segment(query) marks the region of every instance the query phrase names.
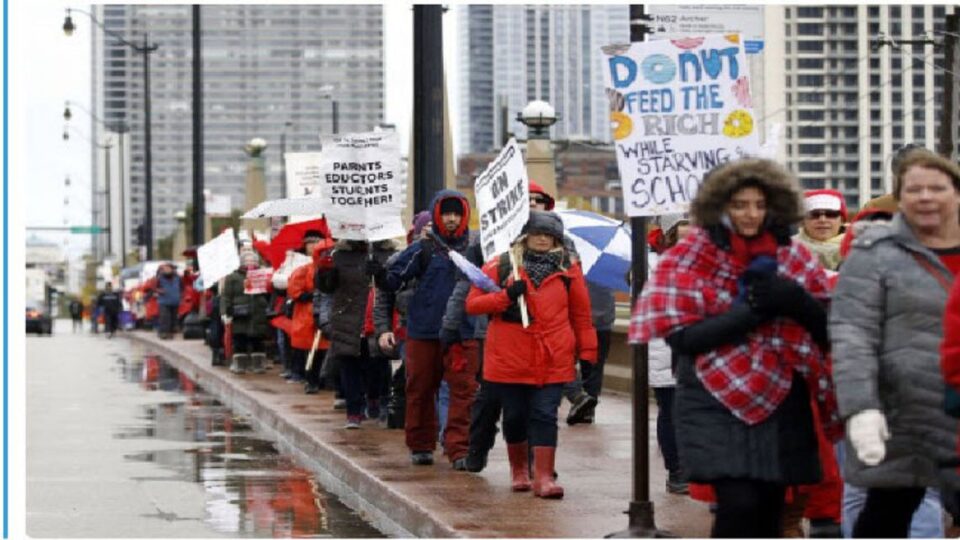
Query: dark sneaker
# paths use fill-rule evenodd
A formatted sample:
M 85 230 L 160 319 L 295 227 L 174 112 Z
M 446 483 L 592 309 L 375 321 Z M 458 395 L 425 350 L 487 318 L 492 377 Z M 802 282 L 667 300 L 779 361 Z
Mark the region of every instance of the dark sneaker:
M 369 400 L 367 406 L 366 412 L 366 416 L 368 419 L 379 420 L 381 414 L 381 410 L 379 404 L 379 400 Z
M 345 429 L 360 429 L 362 421 L 362 415 L 356 415 L 354 416 L 348 416 L 347 421 L 344 426 Z
M 315 394 L 319 393 L 320 389 L 317 385 L 311 384 L 308 383 L 305 387 L 305 394 Z
M 666 489 L 668 493 L 681 495 L 685 495 L 689 493 L 689 489 L 688 484 L 680 472 L 676 471 L 668 472 L 668 477 L 666 481 Z
M 346 409 L 346 400 L 342 398 L 337 398 L 334 400 L 333 409 L 336 410 L 342 410 Z
M 594 410 L 597 405 L 598 401 L 595 397 L 583 392 L 576 398 L 571 407 L 566 419 L 567 425 L 574 425 L 580 423 L 587 423 L 585 419 L 589 416 L 592 416 Z
M 481 472 L 486 467 L 487 461 L 487 453 L 480 452 L 471 450 L 465 458 L 465 469 L 470 472 L 477 473 Z
M 831 519 L 814 519 L 810 521 L 809 534 L 809 538 L 842 538 L 841 525 L 835 522 Z
M 411 460 L 413 465 L 433 465 L 434 461 L 432 452 L 413 452 L 411 455 Z
M 467 457 L 463 457 L 457 459 L 453 461 L 451 465 L 454 470 L 461 471 L 467 471 Z

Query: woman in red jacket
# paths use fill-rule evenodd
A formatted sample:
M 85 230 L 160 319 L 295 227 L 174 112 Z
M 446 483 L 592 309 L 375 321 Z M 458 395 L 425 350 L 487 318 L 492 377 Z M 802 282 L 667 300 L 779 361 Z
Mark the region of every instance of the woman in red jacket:
M 519 280 L 510 279 L 510 256 L 506 253 L 484 265 L 484 272 L 505 289 L 491 294 L 472 286 L 466 302 L 467 313 L 473 315 L 488 314 L 490 319 L 484 353 L 483 376 L 503 403 L 503 430 L 507 444 L 514 492 L 531 490 L 528 468 L 528 447 L 532 447 L 534 459 L 534 495 L 545 498 L 562 498 L 563 488 L 555 484 L 553 476 L 557 438 L 557 412 L 561 401 L 563 384 L 574 380 L 576 359 L 596 363 L 597 345 L 586 284 L 579 264 L 571 264 L 570 255 L 563 246 L 563 226 L 559 217 L 551 212 L 532 211 L 522 234 L 511 250 L 519 268 Z M 525 299 L 530 321 L 527 329 L 522 326 L 518 303 L 521 294 Z

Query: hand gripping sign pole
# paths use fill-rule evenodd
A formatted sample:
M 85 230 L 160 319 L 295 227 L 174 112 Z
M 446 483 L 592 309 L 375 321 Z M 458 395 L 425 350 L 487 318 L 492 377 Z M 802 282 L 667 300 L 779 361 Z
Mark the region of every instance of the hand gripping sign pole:
M 520 295 L 518 298 L 518 303 L 521 315 L 523 329 L 529 327 L 529 317 L 525 300 L 524 295 Z M 513 250 L 508 251 L 512 268 L 512 273 L 514 281 L 518 281 L 520 278 L 518 270 L 518 264 Z

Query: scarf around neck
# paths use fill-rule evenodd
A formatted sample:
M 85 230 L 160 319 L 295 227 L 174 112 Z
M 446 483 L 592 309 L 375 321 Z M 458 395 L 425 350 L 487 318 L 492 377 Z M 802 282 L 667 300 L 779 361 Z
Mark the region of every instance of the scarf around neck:
M 537 253 L 528 249 L 524 251 L 523 261 L 525 270 L 527 274 L 536 287 L 539 287 L 543 280 L 554 273 L 560 271 L 563 254 L 563 250 L 557 250 L 544 253 Z

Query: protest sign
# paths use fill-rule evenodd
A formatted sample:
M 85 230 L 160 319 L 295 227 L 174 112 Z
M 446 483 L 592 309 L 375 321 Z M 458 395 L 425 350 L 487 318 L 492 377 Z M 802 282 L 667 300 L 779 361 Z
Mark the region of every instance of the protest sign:
M 235 236 L 232 228 L 228 228 L 220 235 L 198 248 L 197 254 L 201 277 L 205 290 L 214 285 L 222 278 L 228 275 L 238 268 L 240 263 Z
M 309 152 L 293 153 L 287 152 L 284 156 L 286 168 L 287 197 L 292 198 L 316 196 L 321 180 L 320 166 L 322 153 L 318 152 Z
M 319 195 L 323 201 L 324 213 L 333 237 L 340 239 L 375 241 L 406 235 L 402 220 L 402 213 L 406 204 L 406 187 L 403 179 L 399 148 L 399 138 L 396 132 L 375 132 L 323 137 L 323 151 L 320 163 Z
M 244 283 L 244 294 L 265 294 L 268 290 L 268 285 L 271 279 L 273 272 L 271 268 L 260 268 L 258 269 L 248 270 Z
M 475 185 L 475 192 L 480 224 L 481 243 L 485 260 L 506 251 L 519 234 L 529 218 L 529 194 L 527 173 L 520 148 L 515 139 L 511 139 L 496 158 L 477 178 Z
M 624 197 L 625 212 L 630 216 L 644 216 L 686 212 L 706 173 L 717 165 L 748 155 L 756 155 L 760 147 L 753 114 L 749 75 L 744 50 L 738 34 L 729 34 L 635 43 L 603 47 L 604 78 L 611 109 L 611 124 Z
M 204 197 L 204 207 L 206 215 L 215 216 L 229 216 L 231 213 L 231 196 L 228 194 L 217 194 L 211 193 L 205 190 Z

